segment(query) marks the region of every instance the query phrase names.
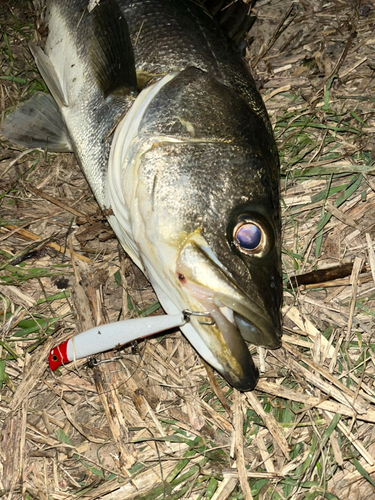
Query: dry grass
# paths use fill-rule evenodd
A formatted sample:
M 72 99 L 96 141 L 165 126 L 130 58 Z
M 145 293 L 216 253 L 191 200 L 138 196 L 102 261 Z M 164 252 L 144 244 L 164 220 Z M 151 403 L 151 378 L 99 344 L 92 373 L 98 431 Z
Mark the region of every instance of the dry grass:
M 145 341 L 123 351 L 97 357 L 104 362 L 92 368 L 83 360 L 52 374 L 47 368 L 47 357 L 51 346 L 92 325 L 156 311 L 155 296 L 143 276 L 119 249 L 100 213 L 72 155 L 46 155 L 38 151 L 24 152 L 2 141 L 0 192 L 1 209 L 0 286 L 1 308 L 0 369 L 2 442 L 0 448 L 0 488 L 3 498 L 71 499 L 223 499 L 371 499 L 375 497 L 375 390 L 375 353 L 373 348 L 375 272 L 374 240 L 375 214 L 374 143 L 375 121 L 375 14 L 373 2 L 299 2 L 292 7 L 292 1 L 258 0 L 258 22 L 253 29 L 255 41 L 248 55 L 255 68 L 274 126 L 282 160 L 282 183 L 284 218 L 284 277 L 285 283 L 283 347 L 276 351 L 260 352 L 256 359 L 264 373 L 255 392 L 240 395 L 202 363 L 179 332 Z M 12 9 L 7 4 L 0 14 L 2 28 L 0 92 L 1 118 L 19 101 L 44 88 L 27 48 L 27 41 L 34 37 L 35 19 L 26 2 L 19 1 Z M 291 276 L 336 266 L 341 270 L 346 263 L 353 264 L 343 277 L 337 270 L 323 282 L 321 273 L 315 273 L 310 283 L 297 287 Z

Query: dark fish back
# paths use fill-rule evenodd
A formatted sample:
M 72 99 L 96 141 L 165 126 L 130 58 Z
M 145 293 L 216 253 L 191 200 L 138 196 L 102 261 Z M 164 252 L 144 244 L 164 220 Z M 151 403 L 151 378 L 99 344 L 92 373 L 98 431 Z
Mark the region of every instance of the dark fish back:
M 163 75 L 174 70 L 179 71 L 192 66 L 207 72 L 220 82 L 235 89 L 264 121 L 269 131 L 271 131 L 266 110 L 249 70 L 243 60 L 239 51 L 207 11 L 199 5 L 189 0 L 154 0 L 150 1 L 138 0 L 119 0 L 119 4 L 123 11 L 128 23 L 134 51 L 136 71 L 152 75 Z

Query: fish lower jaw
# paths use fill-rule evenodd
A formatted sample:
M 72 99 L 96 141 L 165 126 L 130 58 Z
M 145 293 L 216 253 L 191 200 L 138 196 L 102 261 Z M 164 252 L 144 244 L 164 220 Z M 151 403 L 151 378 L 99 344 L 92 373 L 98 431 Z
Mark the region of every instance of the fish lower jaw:
M 231 385 L 240 390 L 252 390 L 256 385 L 258 378 L 258 371 L 253 361 L 250 353 L 235 320 L 234 311 L 229 307 L 216 303 L 217 292 L 187 279 L 183 276 L 184 280 L 180 280 L 182 286 L 180 291 L 183 296 L 183 301 L 193 312 L 190 323 L 186 326 L 191 327 L 195 330 L 195 334 L 210 352 L 211 363 Z
M 211 298 L 211 300 L 202 300 L 201 304 L 212 319 L 214 323 L 213 325 L 200 325 L 210 330 L 208 334 L 216 348 L 215 354 L 220 361 L 222 366 L 221 373 L 233 386 L 240 390 L 250 390 L 254 388 L 258 379 L 258 371 L 255 366 L 245 341 L 235 321 L 234 313 L 229 307 L 218 307 Z

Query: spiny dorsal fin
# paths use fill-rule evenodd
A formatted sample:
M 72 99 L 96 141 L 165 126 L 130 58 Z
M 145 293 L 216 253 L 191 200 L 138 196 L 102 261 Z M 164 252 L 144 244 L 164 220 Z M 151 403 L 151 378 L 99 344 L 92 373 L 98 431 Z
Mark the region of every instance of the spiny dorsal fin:
M 256 20 L 255 16 L 251 15 L 251 10 L 257 0 L 253 0 L 246 4 L 241 0 L 201 0 L 201 3 L 221 27 L 221 28 L 240 50 L 242 51 L 246 45 L 245 38 Z
M 91 60 L 94 72 L 99 85 L 102 90 L 105 97 L 112 93 L 121 89 L 127 89 L 131 92 L 137 90 L 137 81 L 135 67 L 134 55 L 128 27 L 127 23 L 121 11 L 117 2 L 113 0 L 101 0 L 99 4 L 88 14 L 90 22 L 89 25 L 92 32 L 89 43 L 91 43 L 90 52 Z

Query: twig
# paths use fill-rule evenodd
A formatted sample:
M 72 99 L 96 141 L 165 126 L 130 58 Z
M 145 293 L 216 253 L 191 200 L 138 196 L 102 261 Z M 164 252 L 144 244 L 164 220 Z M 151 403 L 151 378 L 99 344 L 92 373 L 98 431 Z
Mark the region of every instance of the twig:
M 43 240 L 40 236 L 35 234 L 30 231 L 16 227 L 18 226 L 7 225 L 6 228 L 10 230 L 14 230 L 14 232 L 19 234 L 19 236 L 27 240 L 36 241 Z M 60 253 L 64 254 L 67 252 L 71 252 L 66 248 L 61 246 L 53 242 L 50 242 L 45 245 L 52 248 Z M 74 256 L 78 259 L 82 261 L 87 263 L 91 263 L 92 261 L 86 257 L 81 255 L 74 252 Z
M 285 457 L 289 460 L 289 446 L 284 435 L 283 434 L 281 429 L 277 423 L 273 415 L 265 412 L 262 406 L 253 392 L 249 392 L 245 394 L 250 404 L 256 413 L 261 417 L 269 431 L 276 441 Z
M 232 419 L 232 410 L 228 403 L 228 402 L 221 388 L 217 382 L 215 376 L 215 375 L 211 367 L 202 359 L 203 364 L 206 370 L 211 386 L 220 402 L 230 418 Z
M 260 60 L 265 56 L 288 26 L 294 21 L 295 15 L 284 27 L 283 25 L 290 15 L 295 7 L 293 2 L 280 22 L 273 34 L 267 45 L 255 59 L 252 63 L 252 68 L 256 68 Z
M 85 217 L 85 214 L 82 213 L 67 205 L 37 188 L 28 185 L 27 189 L 37 195 L 55 205 L 58 206 L 64 210 L 69 212 L 76 216 L 81 217 Z
M 348 324 L 346 338 L 346 342 L 349 342 L 350 338 L 354 314 L 358 285 L 358 277 L 361 270 L 363 266 L 363 259 L 359 257 L 356 257 L 354 262 L 351 276 L 352 294 Z
M 243 430 L 243 415 L 241 405 L 241 393 L 235 389 L 235 406 L 234 417 L 235 439 L 235 447 L 237 467 L 242 492 L 245 500 L 253 500 L 249 484 L 247 478 L 245 464 L 244 453 Z

